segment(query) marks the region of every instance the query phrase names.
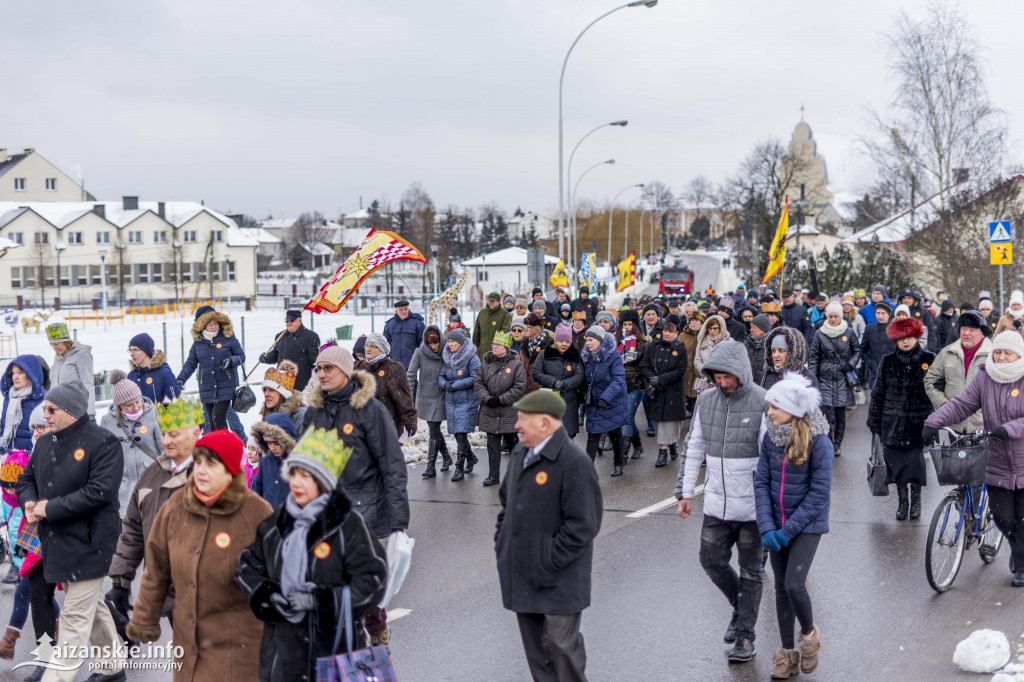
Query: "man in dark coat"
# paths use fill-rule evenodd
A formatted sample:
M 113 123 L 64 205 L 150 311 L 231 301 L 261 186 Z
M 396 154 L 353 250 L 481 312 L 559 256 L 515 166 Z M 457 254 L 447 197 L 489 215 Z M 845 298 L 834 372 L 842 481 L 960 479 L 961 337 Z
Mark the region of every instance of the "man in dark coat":
M 589 289 L 586 285 L 579 288 L 579 297 L 575 299 L 571 302 L 571 308 L 573 312 L 585 312 L 587 316 L 586 322 L 588 327 L 594 324 L 599 308 L 597 301 L 589 297 Z
M 955 331 L 958 319 L 955 310 L 955 304 L 948 298 L 941 303 L 941 311 L 939 316 L 934 320 L 934 332 L 936 336 L 936 345 L 938 349 L 944 348 L 955 340 Z
M 782 301 L 783 305 L 782 314 L 782 320 L 784 325 L 792 327 L 798 330 L 804 336 L 806 343 L 810 343 L 813 330 L 810 320 L 807 308 L 800 304 L 796 303 L 794 293 L 792 289 L 782 289 Z
M 889 339 L 886 332 L 891 316 L 891 310 L 888 304 L 884 302 L 876 302 L 872 308 L 877 322 L 866 325 L 864 332 L 864 336 L 861 340 L 861 357 L 865 366 L 867 388 L 870 390 L 874 383 L 878 368 L 883 357 L 895 350 L 895 346 Z
M 566 403 L 551 391 L 535 391 L 513 405 L 520 412 L 516 426 L 521 441 L 514 449 L 498 494 L 501 506 L 497 519 L 495 541 L 498 573 L 504 607 L 516 613 L 527 660 L 533 679 L 564 682 L 585 680 L 586 654 L 580 628 L 582 612 L 590 603 L 593 545 L 602 521 L 602 497 L 596 471 L 588 456 L 567 435 L 561 423 Z
M 423 333 L 426 327 L 423 318 L 418 314 L 410 312 L 409 301 L 404 298 L 395 303 L 395 315 L 385 323 L 383 334 L 391 348 L 390 355 L 391 359 L 402 364 L 403 368 L 408 369 L 413 354 L 422 341 Z
M 286 312 L 285 321 L 286 329 L 278 335 L 276 342 L 270 350 L 259 357 L 259 361 L 264 364 L 277 364 L 283 359 L 289 360 L 295 363 L 298 368 L 295 385 L 295 390 L 302 391 L 310 380 L 319 350 L 321 340 L 317 334 L 303 325 L 300 310 L 290 310 Z
M 741 342 L 747 333 L 745 325 L 740 321 L 735 319 L 734 300 L 730 297 L 726 296 L 721 299 L 718 305 L 718 314 L 725 320 L 727 329 L 732 339 Z
M 771 330 L 771 325 L 767 315 L 761 313 L 756 315 L 751 322 L 749 334 L 743 338 L 743 343 L 747 351 L 752 370 L 754 383 L 760 386 L 764 375 L 764 351 L 766 336 Z
M 910 315 L 911 319 L 916 319 L 922 322 L 922 324 L 928 335 L 927 350 L 935 353 L 940 347 L 936 345 L 937 340 L 934 325 L 934 320 L 930 311 L 922 306 L 922 294 L 908 287 L 899 292 L 898 303 L 907 305 L 910 310 Z
M 88 391 L 80 381 L 73 380 L 50 389 L 45 399 L 43 410 L 53 435 L 38 440 L 33 456 L 14 487 L 28 523 L 38 522 L 44 576 L 47 584 L 65 583 L 65 596 L 60 641 L 71 651 L 87 651 L 90 644 L 100 651 L 108 647 L 109 656 L 96 659 L 97 668 L 108 674 L 111 680 L 124 680 L 124 657 L 120 650 L 121 643 L 111 614 L 104 601 L 103 583 L 110 567 L 120 531 L 118 492 L 124 467 L 122 449 L 115 435 L 88 420 Z M 70 669 L 54 679 L 73 680 L 81 658 L 69 657 L 61 660 Z

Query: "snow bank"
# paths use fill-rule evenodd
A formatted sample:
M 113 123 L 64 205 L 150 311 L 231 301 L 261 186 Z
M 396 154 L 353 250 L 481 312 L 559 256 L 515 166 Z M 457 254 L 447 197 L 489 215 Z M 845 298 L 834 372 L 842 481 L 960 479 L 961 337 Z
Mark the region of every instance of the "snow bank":
M 1005 666 L 1009 662 L 1011 653 L 1008 639 L 1002 632 L 988 629 L 981 629 L 975 631 L 965 639 L 958 643 L 954 652 L 953 661 L 963 670 L 968 672 L 987 673 L 994 672 Z
M 421 419 L 418 422 L 416 434 L 406 440 L 402 447 L 407 464 L 426 460 L 429 446 L 429 431 L 427 422 Z M 448 434 L 446 422 L 441 422 L 441 431 L 454 461 L 457 450 L 457 444 L 453 435 Z M 486 434 L 479 431 L 474 431 L 467 436 L 472 448 L 479 448 L 486 447 Z

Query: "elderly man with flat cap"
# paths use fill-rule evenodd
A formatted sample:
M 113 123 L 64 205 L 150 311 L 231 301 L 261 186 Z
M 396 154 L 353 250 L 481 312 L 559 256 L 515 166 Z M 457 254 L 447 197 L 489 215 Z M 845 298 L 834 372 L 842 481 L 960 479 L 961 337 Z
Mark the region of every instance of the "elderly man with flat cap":
M 298 369 L 296 375 L 295 390 L 301 392 L 310 380 L 320 347 L 320 337 L 313 331 L 304 327 L 301 318 L 301 310 L 287 310 L 285 317 L 285 330 L 278 335 L 274 344 L 269 351 L 260 355 L 259 361 L 264 364 L 276 365 L 282 360 L 288 360 L 295 363 Z
M 410 302 L 403 297 L 395 303 L 395 315 L 386 322 L 383 331 L 383 335 L 391 347 L 390 355 L 391 359 L 399 363 L 407 370 L 411 361 L 413 354 L 422 342 L 426 326 L 421 315 L 410 312 Z
M 520 412 L 515 426 L 520 440 L 514 449 L 499 492 L 501 508 L 497 518 L 495 546 L 503 606 L 516 614 L 529 668 L 534 680 L 544 682 L 585 681 L 586 653 L 580 629 L 582 612 L 590 603 L 593 545 L 602 521 L 602 497 L 596 472 L 588 455 L 569 438 L 561 423 L 566 404 L 556 393 L 541 389 L 527 395 L 513 405 Z

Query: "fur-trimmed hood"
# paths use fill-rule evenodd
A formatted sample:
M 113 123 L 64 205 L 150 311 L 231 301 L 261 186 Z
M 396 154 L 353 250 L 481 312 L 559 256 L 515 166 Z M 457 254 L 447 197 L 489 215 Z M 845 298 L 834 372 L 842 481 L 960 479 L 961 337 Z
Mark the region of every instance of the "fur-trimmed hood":
M 376 395 L 376 382 L 374 376 L 363 370 L 354 370 L 350 378 L 350 382 L 357 384 L 351 395 L 349 402 L 354 409 L 363 409 Z M 317 377 L 312 377 L 304 392 L 305 403 L 310 407 L 319 409 L 324 407 L 324 395 Z
M 164 350 L 156 349 L 147 367 L 139 367 L 129 360 L 129 371 L 155 370 L 167 363 Z
M 782 374 L 787 371 L 794 371 L 803 373 L 807 359 L 807 345 L 803 334 L 795 328 L 786 326 L 780 326 L 770 331 L 764 338 L 764 371 Z M 780 335 L 784 337 L 789 348 L 786 364 L 781 368 L 775 368 L 771 352 L 771 344 L 775 337 Z
M 226 337 L 233 337 L 233 327 L 230 319 L 226 314 L 215 311 L 211 311 L 202 315 L 192 324 L 191 333 L 194 340 L 199 340 L 201 337 L 201 332 L 209 322 L 214 321 L 218 322 L 221 326 L 220 334 Z
M 251 427 L 250 433 L 262 456 L 267 456 L 270 452 L 266 441 L 271 440 L 281 444 L 284 449 L 283 457 L 291 453 L 297 443 L 297 436 L 289 416 L 281 413 L 275 413 L 270 415 L 267 421 L 258 422 Z
M 788 442 L 792 427 L 791 423 L 776 425 L 767 417 L 767 410 L 763 421 L 766 426 L 766 431 L 773 444 L 779 447 L 785 447 Z M 827 435 L 830 431 L 830 425 L 820 408 L 816 407 L 811 414 L 811 438 L 820 435 Z
M 228 487 L 214 503 L 209 507 L 203 504 L 195 495 L 195 488 L 194 473 L 190 474 L 185 486 L 183 506 L 188 511 L 199 514 L 204 514 L 207 510 L 210 514 L 227 515 L 234 514 L 240 507 L 246 494 L 249 490 L 246 476 L 244 470 L 240 469 L 238 474 L 234 476 Z
M 599 348 L 596 352 L 592 353 L 585 344 L 581 354 L 582 359 L 585 363 L 590 361 L 592 358 L 600 362 L 611 356 L 612 353 L 617 354 L 617 341 L 614 334 L 606 332 Z
M 717 321 L 720 330 L 718 339 L 715 342 L 716 345 L 720 344 L 725 340 L 731 338 L 725 320 L 722 316 L 716 314 L 708 316 L 704 322 L 702 327 L 697 336 L 697 348 L 703 347 L 707 334 L 708 327 L 713 321 Z

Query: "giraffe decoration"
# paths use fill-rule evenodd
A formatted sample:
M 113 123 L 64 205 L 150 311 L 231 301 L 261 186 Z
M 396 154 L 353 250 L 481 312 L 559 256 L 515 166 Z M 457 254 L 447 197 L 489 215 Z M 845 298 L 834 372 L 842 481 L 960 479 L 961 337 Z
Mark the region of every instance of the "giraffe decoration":
M 464 269 L 453 286 L 431 301 L 428 308 L 428 324 L 436 324 L 443 329 L 448 309 L 456 306 L 459 294 L 467 280 L 469 275 L 469 269 Z

